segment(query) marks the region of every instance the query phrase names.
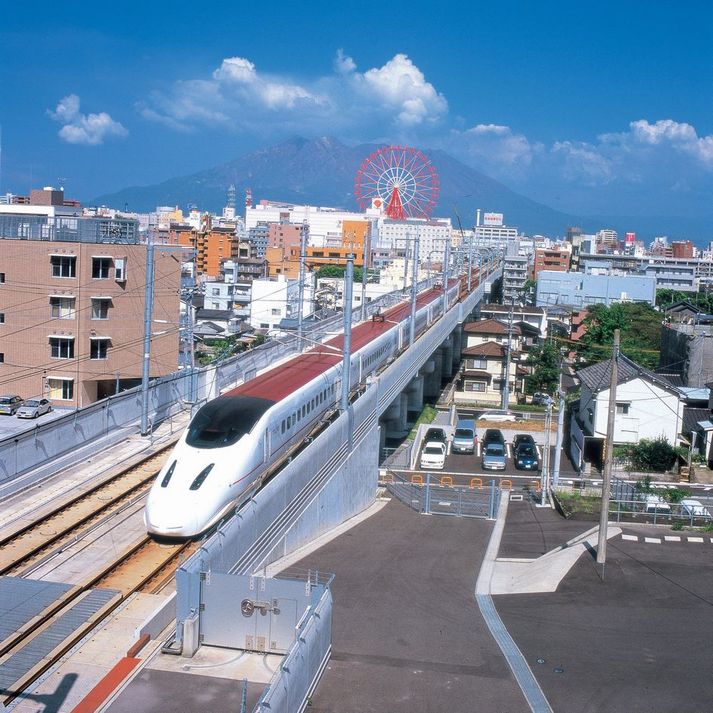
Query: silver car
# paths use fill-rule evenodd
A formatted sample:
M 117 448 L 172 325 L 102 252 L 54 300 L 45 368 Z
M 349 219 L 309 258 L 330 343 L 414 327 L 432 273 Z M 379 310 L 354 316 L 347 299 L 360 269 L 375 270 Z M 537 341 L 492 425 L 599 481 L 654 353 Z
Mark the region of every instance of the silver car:
M 52 410 L 51 404 L 47 399 L 41 398 L 43 399 L 31 399 L 24 402 L 17 411 L 17 418 L 37 418 L 41 415 L 48 413 Z
M 23 402 L 22 398 L 18 395 L 4 395 L 0 397 L 0 414 L 10 415 L 14 415 L 18 409 L 19 409 Z
M 491 442 L 484 446 L 481 459 L 482 467 L 488 470 L 504 470 L 506 467 L 506 452 L 504 446 L 497 442 Z

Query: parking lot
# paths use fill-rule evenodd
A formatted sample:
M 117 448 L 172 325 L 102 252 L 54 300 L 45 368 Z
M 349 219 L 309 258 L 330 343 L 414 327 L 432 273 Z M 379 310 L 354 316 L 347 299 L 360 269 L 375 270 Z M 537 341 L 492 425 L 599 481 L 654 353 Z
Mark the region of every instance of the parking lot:
M 54 409 L 48 413 L 42 415 L 35 419 L 29 419 L 19 418 L 15 415 L 0 415 L 0 440 L 11 437 L 41 425 L 57 419 L 67 414 L 72 412 L 72 409 L 66 409 L 62 408 L 58 409 Z
M 513 440 L 516 435 L 525 431 L 518 429 L 516 424 L 502 424 L 508 427 L 500 429 L 505 440 L 506 466 L 504 470 L 490 470 L 482 467 L 483 434 L 485 429 L 476 425 L 477 439 L 474 454 L 455 453 L 452 448 L 453 426 L 443 426 L 447 436 L 447 450 L 444 469 L 421 468 L 420 463 L 421 452 L 425 444 L 422 439 L 426 429 L 421 432 L 417 456 L 413 465 L 414 469 L 422 473 L 432 473 L 435 478 L 447 474 L 453 477 L 455 485 L 469 485 L 471 477 L 479 476 L 484 480 L 500 479 L 504 477 L 513 478 L 527 482 L 540 478 L 540 470 L 521 470 L 516 468 L 513 459 Z M 560 472 L 561 478 L 572 478 L 579 477 L 563 447 L 561 457 Z M 545 445 L 545 433 L 541 432 L 529 432 L 535 440 L 539 462 L 541 467 Z M 556 434 L 552 433 L 550 439 L 550 473 L 554 465 Z

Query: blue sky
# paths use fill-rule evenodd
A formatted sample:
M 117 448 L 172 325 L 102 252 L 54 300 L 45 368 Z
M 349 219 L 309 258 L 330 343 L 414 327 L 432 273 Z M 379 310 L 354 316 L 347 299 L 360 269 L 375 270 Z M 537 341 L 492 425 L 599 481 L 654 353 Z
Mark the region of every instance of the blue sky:
M 708 2 L 473 2 L 467 3 L 198 3 L 33 3 L 31 12 L 4 12 L 0 26 L 0 119 L 3 135 L 1 191 L 26 192 L 30 186 L 64 181 L 70 194 L 84 199 L 129 185 L 145 184 L 208 167 L 296 134 L 311 137 L 329 134 L 348 142 L 375 141 L 409 142 L 421 148 L 441 148 L 520 192 L 564 211 L 581 214 L 713 215 L 713 4 Z

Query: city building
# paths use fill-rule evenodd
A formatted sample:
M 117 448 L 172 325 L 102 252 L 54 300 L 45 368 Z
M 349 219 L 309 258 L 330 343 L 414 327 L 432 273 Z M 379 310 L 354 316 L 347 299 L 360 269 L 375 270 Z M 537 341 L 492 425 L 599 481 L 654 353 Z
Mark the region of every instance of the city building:
M 713 380 L 713 316 L 698 314 L 689 321 L 670 321 L 662 325 L 661 338 L 660 369 L 667 373 L 679 374 L 682 378 L 685 386 L 701 388 Z
M 529 273 L 529 257 L 516 254 L 506 254 L 503 261 L 503 304 L 517 304 L 525 301 L 526 292 L 525 287 Z
M 537 248 L 535 252 L 533 274 L 533 279 L 537 280 L 539 273 L 543 270 L 568 272 L 570 268 L 571 258 L 571 245 L 549 248 Z
M 299 312 L 299 280 L 288 279 L 284 274 L 276 277 L 262 280 L 253 280 L 251 288 L 250 317 L 250 325 L 255 329 L 271 331 L 276 331 L 283 320 L 297 320 Z M 314 290 L 314 277 L 313 273 L 307 273 L 305 281 L 303 307 L 303 319 L 308 317 L 313 313 Z
M 72 218 L 71 226 L 64 225 L 65 217 L 44 217 L 45 225 L 36 236 L 37 222 L 33 222 L 30 231 L 11 234 L 4 232 L 12 216 L 4 216 L 0 228 L 0 366 L 6 391 L 27 398 L 46 396 L 55 406 L 80 407 L 140 383 L 143 365 L 144 307 L 146 291 L 147 247 L 136 242 L 119 242 L 112 234 L 103 236 L 105 221 L 92 218 Z M 181 251 L 155 250 L 153 319 L 168 326 L 153 330 L 150 364 L 150 377 L 162 376 L 177 370 L 179 362 L 179 292 L 181 277 Z M 135 223 L 130 233 L 136 233 L 138 227 Z
M 581 308 L 597 304 L 609 305 L 619 302 L 646 302 L 655 306 L 656 288 L 656 280 L 652 276 L 614 275 L 598 275 L 568 272 L 541 271 L 536 284 L 536 306 L 541 307 L 557 305 Z
M 494 319 L 502 321 L 507 320 L 512 313 L 513 322 L 523 322 L 536 328 L 541 339 L 546 338 L 548 333 L 548 314 L 542 307 L 524 306 L 518 305 L 514 306 L 495 304 L 483 304 L 479 310 L 479 314 L 482 319 Z

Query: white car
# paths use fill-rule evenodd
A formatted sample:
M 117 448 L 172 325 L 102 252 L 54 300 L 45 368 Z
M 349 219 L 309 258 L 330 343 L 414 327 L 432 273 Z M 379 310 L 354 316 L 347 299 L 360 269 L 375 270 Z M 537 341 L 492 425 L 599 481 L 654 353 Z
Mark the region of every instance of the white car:
M 482 412 L 476 419 L 480 420 L 496 422 L 513 422 L 517 420 L 515 414 L 510 411 L 496 410 Z
M 437 469 L 442 470 L 445 466 L 446 450 L 446 445 L 440 442 L 431 441 L 426 443 L 422 451 L 420 461 L 420 467 L 426 469 Z
M 17 411 L 16 414 L 18 418 L 37 418 L 41 415 L 48 413 L 52 410 L 51 404 L 47 399 L 41 398 L 43 399 L 31 399 L 24 402 Z
M 688 517 L 697 517 L 710 518 L 710 513 L 708 510 L 699 500 L 686 498 L 679 502 L 681 515 Z

